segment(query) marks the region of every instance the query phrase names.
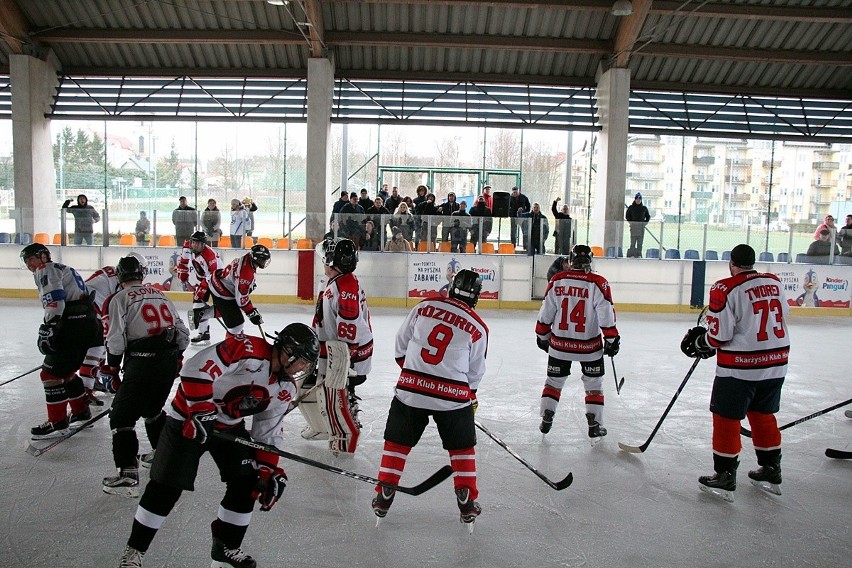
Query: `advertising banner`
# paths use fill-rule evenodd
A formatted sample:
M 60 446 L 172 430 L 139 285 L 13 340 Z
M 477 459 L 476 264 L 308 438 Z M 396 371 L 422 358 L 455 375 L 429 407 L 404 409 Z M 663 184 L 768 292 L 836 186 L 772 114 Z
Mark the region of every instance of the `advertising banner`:
M 408 274 L 408 298 L 424 298 L 438 296 L 447 296 L 450 285 L 456 273 L 462 269 L 472 270 L 478 274 L 482 280 L 482 286 L 481 299 L 499 299 L 499 290 L 500 286 L 498 270 L 499 266 L 496 261 L 485 255 L 463 255 L 437 253 L 425 255 L 410 255 Z
M 852 272 L 848 266 L 791 264 L 786 266 L 781 270 L 773 271 L 782 281 L 788 302 L 791 306 L 841 308 L 849 308 L 852 303 L 852 291 L 850 291 L 850 279 Z

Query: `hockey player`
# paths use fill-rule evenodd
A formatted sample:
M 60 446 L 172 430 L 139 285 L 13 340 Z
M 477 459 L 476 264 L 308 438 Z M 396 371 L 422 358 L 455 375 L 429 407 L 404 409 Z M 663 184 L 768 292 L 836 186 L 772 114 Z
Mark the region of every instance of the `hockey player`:
M 89 348 L 102 342 L 102 333 L 89 293 L 83 280 L 76 270 L 63 264 L 52 262 L 49 250 L 42 244 L 35 243 L 27 246 L 20 252 L 20 258 L 28 270 L 34 274 L 34 279 L 44 310 L 44 320 L 39 329 L 38 349 L 44 356 L 40 377 L 45 391 L 47 410 L 47 421 L 31 429 L 32 439 L 43 439 L 65 435 L 70 424 L 89 420 L 91 415 L 83 382 L 76 372 L 80 367 Z
M 99 369 L 102 380 L 111 383 L 111 390 L 116 394 L 109 417 L 112 433 L 113 459 L 119 473 L 103 478 L 103 492 L 110 494 L 138 497 L 138 455 L 139 445 L 134 426 L 139 419 L 144 417 L 145 429 L 152 447 L 156 451 L 160 434 L 166 419 L 163 408 L 178 372 L 179 360 L 189 343 L 189 333 L 173 303 L 158 289 L 150 285 L 143 285 L 145 270 L 135 256 L 128 256 L 120 259 L 114 270 L 122 288 L 105 302 L 103 318 L 107 330 L 106 345 L 106 363 Z M 123 381 L 119 379 L 119 370 L 123 360 L 124 366 Z
M 729 264 L 730 277 L 718 281 L 711 287 L 707 317 L 708 329 L 700 326 L 690 329 L 682 340 L 681 349 L 687 356 L 706 358 L 716 355 L 716 374 L 711 395 L 710 408 L 713 420 L 712 447 L 715 474 L 698 478 L 701 489 L 732 502 L 736 485 L 736 476 L 741 448 L 740 423 L 743 418 L 748 418 L 752 431 L 752 438 L 759 467 L 747 474 L 754 484 L 780 495 L 781 471 L 781 434 L 774 415 L 779 410 L 782 387 L 786 373 L 790 344 L 786 321 L 789 309 L 783 285 L 775 274 L 759 273 L 754 270 L 755 251 L 745 243 L 732 248 Z
M 454 486 L 462 523 L 473 523 L 482 510 L 476 499 L 478 495 L 475 458 L 476 439 L 474 422 L 475 394 L 485 370 L 489 329 L 474 310 L 481 291 L 481 278 L 474 272 L 463 268 L 455 276 L 447 297 L 423 300 L 407 316 L 396 336 L 395 357 L 402 370 L 396 386 L 384 433 L 385 440 L 378 479 L 398 486 L 410 450 L 419 442 L 431 415 L 436 425 L 444 447 L 448 451 L 454 472 Z M 386 515 L 395 495 L 395 490 L 376 486 L 377 495 L 372 502 L 373 511 L 379 519 Z
M 86 281 L 86 286 L 91 298 L 97 315 L 103 327 L 103 336 L 106 337 L 107 330 L 103 317 L 105 303 L 110 296 L 121 289 L 115 266 L 105 266 L 92 274 Z M 90 402 L 100 406 L 104 403 L 94 397 L 93 389 L 98 388 L 114 393 L 111 389 L 111 384 L 109 380 L 95 382 L 99 379 L 97 371 L 104 361 L 106 351 L 103 343 L 89 349 L 78 372 L 84 384 Z M 147 270 L 147 258 L 136 252 L 131 252 L 128 256 L 136 258 L 143 270 Z
M 285 487 L 287 476 L 278 463 L 278 456 L 262 450 L 255 450 L 212 436 L 213 429 L 225 430 L 240 437 L 248 437 L 244 418 L 252 415 L 251 436 L 254 440 L 281 448 L 283 444 L 282 417 L 290 408 L 296 392 L 295 381 L 313 369 L 319 353 L 319 344 L 314 332 L 307 325 L 296 323 L 283 328 L 271 346 L 262 338 L 243 335 L 227 335 L 223 342 L 204 348 L 184 364 L 178 389 L 167 410 L 168 415 L 151 471 L 150 479 L 141 498 L 126 547 L 120 563 L 121 568 L 141 567 L 143 556 L 163 523 L 184 490 L 193 490 L 200 459 L 205 452 L 210 452 L 227 487 L 216 518 L 211 525 L 213 566 L 255 568 L 256 562 L 240 548 L 249 524 L 255 500 L 260 502 L 262 511 L 268 511 L 275 505 Z
M 341 341 L 347 344 L 352 371 L 345 390 L 325 387 L 316 390 L 316 396 L 307 396 L 305 405 L 300 406 L 308 424 L 301 434 L 306 439 L 328 439 L 331 451 L 335 453 L 355 454 L 360 432 L 359 411 L 355 387 L 365 382 L 371 369 L 373 346 L 373 340 L 366 295 L 354 273 L 358 260 L 356 248 L 351 240 L 343 238 L 326 242 L 324 259 L 326 282 L 325 289 L 320 291 L 312 324 L 320 340 L 321 348 L 316 382 L 325 381 L 329 360 L 327 345 L 328 341 Z M 302 388 L 311 387 L 310 382 L 306 381 Z
M 185 282 L 189 280 L 190 264 L 194 270 L 199 283 L 194 288 L 192 310 L 189 315 L 190 327 L 198 330 L 198 335 L 190 341 L 197 345 L 208 345 L 210 340 L 209 321 L 213 311 L 213 307 L 206 304 L 210 298 L 210 280 L 213 274 L 221 268 L 222 263 L 218 255 L 208 243 L 206 235 L 203 231 L 195 231 L 183 245 L 182 255 L 177 266 L 177 275 L 180 281 Z
M 257 269 L 265 269 L 271 261 L 271 253 L 265 245 L 254 245 L 246 254 L 235 259 L 220 270 L 215 271 L 210 278 L 210 290 L 212 294 L 214 308 L 220 313 L 228 333 L 235 335 L 242 334 L 246 316 L 251 323 L 259 326 L 264 322 L 260 313 L 253 305 L 249 296 L 256 286 L 255 279 Z
M 540 410 L 542 421 L 539 428 L 544 435 L 550 431 L 562 389 L 570 373 L 572 361 L 580 362 L 582 372 L 581 379 L 584 385 L 586 417 L 588 424 L 588 435 L 594 444 L 608 433 L 603 426 L 604 394 L 602 388 L 604 369 L 603 355 L 614 356 L 619 352 L 620 341 L 609 283 L 604 277 L 591 272 L 591 249 L 586 245 L 578 244 L 571 249 L 569 269 L 555 274 L 549 281 L 536 324 L 537 346 L 549 354 L 546 380 L 541 399 Z

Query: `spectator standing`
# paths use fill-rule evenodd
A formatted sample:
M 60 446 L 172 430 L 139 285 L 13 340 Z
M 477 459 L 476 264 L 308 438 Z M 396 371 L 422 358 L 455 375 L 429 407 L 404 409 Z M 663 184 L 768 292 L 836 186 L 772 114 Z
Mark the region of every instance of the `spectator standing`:
M 401 232 L 403 237 L 406 241 L 410 241 L 414 233 L 415 222 L 412 214 L 409 209 L 409 205 L 403 200 L 391 218 L 391 225 L 392 229 L 397 229 Z
M 100 221 L 100 216 L 96 210 L 88 203 L 88 197 L 84 194 L 79 194 L 75 205 L 69 206 L 71 199 L 67 199 L 62 205 L 62 209 L 67 209 L 74 217 L 75 222 L 74 237 L 74 245 L 81 245 L 85 240 L 85 244 L 89 245 L 93 245 L 93 224 Z
M 212 198 L 208 199 L 206 208 L 202 213 L 201 219 L 203 230 L 211 247 L 218 247 L 219 239 L 222 233 L 221 228 L 221 213 L 217 206 L 216 200 Z
M 642 201 L 642 194 L 637 192 L 634 198 L 634 202 L 626 208 L 625 219 L 629 224 L 630 236 L 630 245 L 627 252 L 627 257 L 642 258 L 644 234 L 646 225 L 650 220 L 650 215 L 648 209 L 644 205 Z
M 413 205 L 416 210 L 417 206 L 426 201 L 427 194 L 429 193 L 427 186 L 423 185 L 419 185 L 416 189 L 416 195 L 413 201 Z
M 176 243 L 180 244 L 189 239 L 189 238 L 195 230 L 197 222 L 196 210 L 187 204 L 187 199 L 184 195 L 179 198 L 179 206 L 173 211 L 172 220 L 175 227 L 175 235 Z
M 394 212 L 396 211 L 402 201 L 402 197 L 398 194 L 398 189 L 395 185 L 391 191 L 390 195 L 385 201 L 385 205 L 389 211 Z
M 837 229 L 833 215 L 825 215 L 823 223 L 818 226 L 814 234 L 814 240 L 819 240 L 822 230 L 828 230 L 832 233 L 837 233 Z
M 243 238 L 247 230 L 248 214 L 241 202 L 237 199 L 231 199 L 231 206 L 230 236 L 232 248 L 243 248 Z
M 252 236 L 253 232 L 255 229 L 255 220 L 254 213 L 258 208 L 257 206 L 250 197 L 245 197 L 242 201 L 243 207 L 247 210 L 246 236 Z
M 381 237 L 375 228 L 375 224 L 372 219 L 367 219 L 365 223 L 365 230 L 362 238 L 361 249 L 359 250 L 368 251 L 378 251 L 382 250 L 381 243 Z
M 349 198 L 349 202 L 341 207 L 340 212 L 340 225 L 339 236 L 347 238 L 355 242 L 356 248 L 360 247 L 364 231 L 362 223 L 365 219 L 365 211 L 359 203 L 358 194 L 351 192 Z
M 477 217 L 481 219 L 471 219 L 471 225 L 470 234 L 471 242 L 480 247 L 479 252 L 482 253 L 480 243 L 486 242 L 493 226 L 493 222 L 491 209 L 487 207 L 485 197 L 479 196 L 476 206 L 472 207 L 469 213 L 471 217 Z
M 493 211 L 493 197 L 491 193 L 491 189 L 492 189 L 490 185 L 485 185 L 482 189 L 481 197 L 485 199 L 485 204 L 489 210 Z
M 389 222 L 391 211 L 386 208 L 381 197 L 376 197 L 369 208 L 365 212 L 369 219 L 373 221 L 376 228 L 376 232 L 387 238 L 387 226 Z
M 419 233 L 417 241 L 426 241 L 430 247 L 434 246 L 435 240 L 437 235 L 438 209 L 435 204 L 436 199 L 434 194 L 428 193 L 425 201 L 417 205 L 415 212 L 419 225 Z
M 335 213 L 336 214 L 340 212 L 341 208 L 345 205 L 349 203 L 349 194 L 346 190 L 342 190 L 339 199 L 333 204 L 332 209 L 332 219 Z
M 561 196 L 552 202 L 552 212 L 554 216 L 555 222 L 554 239 L 555 237 L 555 253 L 562 255 L 569 255 L 571 248 L 571 218 L 568 212 L 568 204 L 563 204 L 560 212 L 557 208 L 557 203 L 561 200 Z
M 729 264 L 730 277 L 717 281 L 709 290 L 708 328 L 697 326 L 688 331 L 681 342 L 681 351 L 689 357 L 706 358 L 716 355 L 716 371 L 710 399 L 710 410 L 712 414 L 712 444 L 714 475 L 699 477 L 699 488 L 732 502 L 742 445 L 741 421 L 747 417 L 751 427 L 758 468 L 748 472 L 748 477 L 762 488 L 780 494 L 781 474 L 780 462 L 782 437 L 775 416 L 780 407 L 781 393 L 787 369 L 790 341 L 786 322 L 789 310 L 783 284 L 776 275 L 754 271 L 755 251 L 745 243 L 732 248 Z
M 139 246 L 147 246 L 149 240 L 148 235 L 150 232 L 151 227 L 150 220 L 148 219 L 145 211 L 140 211 L 140 216 L 136 223 L 135 229 L 136 243 Z
M 459 209 L 451 214 L 452 223 L 450 229 L 451 252 L 458 253 L 466 253 L 467 239 L 470 228 L 470 215 L 467 211 L 467 203 L 463 201 L 459 203 Z
M 360 191 L 360 195 L 358 203 L 362 208 L 365 212 L 374 205 L 374 201 L 369 197 L 367 188 L 362 188 Z
M 449 217 L 459 209 L 459 204 L 456 198 L 456 194 L 453 192 L 449 192 L 445 202 L 438 206 L 438 214 L 445 217 Z M 445 243 L 449 240 L 450 230 L 451 229 L 449 220 L 444 220 L 442 223 L 442 239 Z
M 817 240 L 812 242 L 809 246 L 806 253 L 809 256 L 829 256 L 833 253 L 837 257 L 840 253 L 840 248 L 835 244 L 833 245 L 831 241 L 831 231 L 828 229 L 822 229 Z
M 840 229 L 839 234 L 841 254 L 844 256 L 852 256 L 852 214 L 846 216 L 846 225 Z
M 518 234 L 519 226 L 522 233 L 523 247 L 528 249 L 528 228 L 526 222 L 519 218 L 519 214 L 523 213 L 527 213 L 531 211 L 531 204 L 527 196 L 520 192 L 519 187 L 515 186 L 512 189 L 509 201 L 510 233 L 512 245 L 518 247 Z
M 528 217 L 530 221 L 530 225 L 529 246 L 526 253 L 531 256 L 537 254 L 546 254 L 545 242 L 549 234 L 549 223 L 546 217 L 541 210 L 539 203 L 536 202 L 532 204 L 532 212 L 520 215 L 523 217 Z
M 388 184 L 386 182 L 377 193 L 377 197 L 381 198 L 383 201 L 383 203 L 386 203 L 390 195 L 389 190 Z

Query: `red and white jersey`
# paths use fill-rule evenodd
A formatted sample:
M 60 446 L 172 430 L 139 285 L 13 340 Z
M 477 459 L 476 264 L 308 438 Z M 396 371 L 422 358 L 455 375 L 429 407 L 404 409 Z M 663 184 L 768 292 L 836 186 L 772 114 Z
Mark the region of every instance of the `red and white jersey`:
M 33 273 L 34 279 L 44 311 L 44 322 L 49 321 L 57 317 L 61 317 L 64 311 L 66 303 L 81 300 L 88 297 L 89 293 L 85 283 L 77 271 L 69 266 L 59 263 L 47 262 Z
M 166 409 L 167 415 L 179 420 L 185 420 L 189 415 L 189 407 L 200 402 L 214 402 L 217 406 L 217 427 L 226 428 L 240 423 L 244 416 L 252 415 L 251 437 L 256 441 L 282 448 L 284 440 L 282 418 L 295 398 L 298 389 L 295 383 L 284 373 L 281 382 L 270 370 L 272 348 L 263 338 L 239 334 L 235 336 L 229 334 L 223 342 L 204 348 L 183 364 L 179 386 L 171 402 Z M 258 459 L 274 468 L 277 464 L 277 456 L 258 450 Z M 226 413 L 226 407 L 238 407 L 241 417 L 235 417 Z
M 471 391 L 478 388 L 485 371 L 489 331 L 487 326 L 474 310 L 462 301 L 452 298 L 436 298 L 424 300 L 414 307 L 401 326 L 396 336 L 395 357 L 402 370 L 395 388 L 395 395 L 402 402 L 412 407 L 444 411 L 452 410 L 469 405 L 472 397 Z
M 178 264 L 178 269 L 189 271 L 191 265 L 195 273 L 199 283 L 207 281 L 208 283 L 214 272 L 222 267 L 221 259 L 213 248 L 206 244 L 200 253 L 194 253 L 191 248 L 191 240 L 184 241 L 181 257 Z
M 597 360 L 602 357 L 603 341 L 601 334 L 605 337 L 615 337 L 618 333 L 616 326 L 616 315 L 613 305 L 609 283 L 603 276 L 578 270 L 568 270 L 556 274 L 550 280 L 537 318 L 536 333 L 540 340 L 549 340 L 549 355 L 555 359 L 584 362 Z
M 120 285 L 115 268 L 112 266 L 105 266 L 91 275 L 86 281 L 86 286 L 92 298 L 96 312 L 100 317 L 104 312 L 105 304 L 108 298 L 120 289 Z
M 124 288 L 109 297 L 105 303 L 102 320 L 106 333 L 105 344 L 110 355 L 123 355 L 131 342 L 159 335 L 169 327 L 175 327 L 177 331 L 175 338 L 177 348 L 183 351 L 189 344 L 189 332 L 172 301 L 159 289 L 150 284 L 139 284 Z
M 249 296 L 256 286 L 255 280 L 256 270 L 251 261 L 251 254 L 249 253 L 235 259 L 220 270 L 215 271 L 210 279 L 210 290 L 215 296 L 225 299 L 233 299 L 242 310 L 247 313 L 251 312 L 254 308 Z
M 312 324 L 321 343 L 319 366 L 319 374 L 324 374 L 327 361 L 326 341 L 339 340 L 348 344 L 352 366 L 358 375 L 365 375 L 370 372 L 373 349 L 373 337 L 366 295 L 354 273 L 336 275 L 329 278 L 324 290 L 318 296 L 315 313 Z
M 786 322 L 789 309 L 782 285 L 778 277 L 772 274 L 750 271 L 717 281 L 710 289 L 709 308 L 707 314 L 708 332 L 706 338 L 709 345 L 717 349 L 717 376 L 755 381 L 785 377 L 787 367 L 790 343 Z

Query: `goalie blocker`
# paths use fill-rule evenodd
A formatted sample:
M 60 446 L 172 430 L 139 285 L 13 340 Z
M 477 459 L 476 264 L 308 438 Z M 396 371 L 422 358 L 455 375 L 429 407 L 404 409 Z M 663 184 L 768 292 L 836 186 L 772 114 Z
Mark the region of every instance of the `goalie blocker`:
M 304 397 L 298 406 L 308 425 L 303 432 L 303 438 L 317 440 L 328 440 L 329 448 L 335 455 L 341 453 L 354 454 L 360 434 L 360 427 L 350 405 L 347 389 L 350 379 L 350 356 L 348 345 L 341 341 L 327 341 L 324 346 L 327 352 L 327 365 L 324 371 L 320 368 L 315 376 L 307 379 L 300 387 L 300 398 Z

